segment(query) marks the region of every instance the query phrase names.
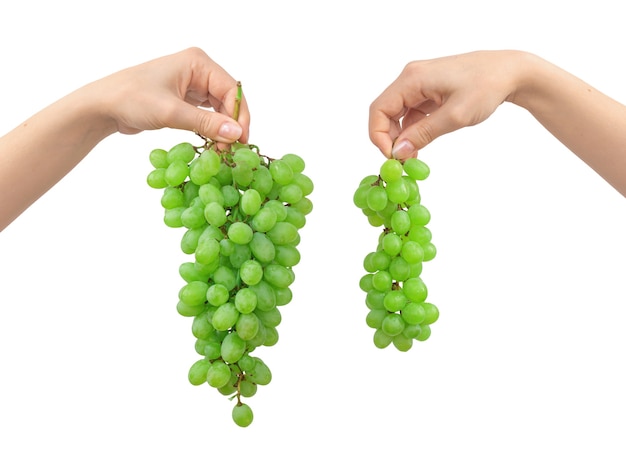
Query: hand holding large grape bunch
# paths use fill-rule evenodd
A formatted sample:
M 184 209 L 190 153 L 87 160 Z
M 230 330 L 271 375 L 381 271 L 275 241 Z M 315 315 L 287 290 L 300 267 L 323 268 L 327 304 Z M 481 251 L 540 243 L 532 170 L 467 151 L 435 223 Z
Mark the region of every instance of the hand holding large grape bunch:
M 256 353 L 258 347 L 275 345 L 278 340 L 277 328 L 281 321 L 280 308 L 292 300 L 291 285 L 296 277 L 293 269 L 299 262 L 300 231 L 313 207 L 309 196 L 313 190 L 313 181 L 303 173 L 306 163 L 299 155 L 288 153 L 276 159 L 262 154 L 257 146 L 238 142 L 221 149 L 214 141 L 203 138 L 204 143 L 199 147 L 184 141 L 168 150 L 154 149 L 149 155 L 153 169 L 146 180 L 150 186 L 162 190 L 161 203 L 164 209 L 164 222 L 168 227 L 185 229 L 180 242 L 182 252 L 192 258 L 180 265 L 179 272 L 184 282 L 178 294 L 177 310 L 182 315 L 192 319 L 191 331 L 195 339 L 195 350 L 201 356 L 190 368 L 188 378 L 192 385 L 207 384 L 235 401 L 231 417 L 238 426 L 247 427 L 253 420 L 252 409 L 243 400 L 256 394 L 258 386 L 270 384 L 272 376 L 269 367 Z

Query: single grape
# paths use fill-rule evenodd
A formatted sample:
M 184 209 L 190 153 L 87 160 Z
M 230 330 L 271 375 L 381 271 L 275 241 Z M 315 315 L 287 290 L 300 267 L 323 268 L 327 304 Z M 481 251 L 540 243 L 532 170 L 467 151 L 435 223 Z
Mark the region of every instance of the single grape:
M 238 426 L 243 427 L 247 427 L 252 423 L 253 419 L 253 413 L 250 407 L 247 404 L 239 403 L 232 409 L 232 419 Z

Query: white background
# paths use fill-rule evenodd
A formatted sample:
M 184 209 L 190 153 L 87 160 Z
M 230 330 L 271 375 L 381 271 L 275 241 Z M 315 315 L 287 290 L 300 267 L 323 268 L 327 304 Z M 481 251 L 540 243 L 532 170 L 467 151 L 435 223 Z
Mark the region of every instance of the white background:
M 233 425 L 229 400 L 211 388 L 190 386 L 186 371 L 196 359 L 189 319 L 177 315 L 178 265 L 188 259 L 179 249 L 180 232 L 163 225 L 160 193 L 146 186 L 149 150 L 195 139 L 187 133 L 167 130 L 105 139 L 78 167 L 0 234 L 0 461 L 253 460 L 257 461 L 318 460 L 522 461 L 625 460 L 626 411 L 624 361 L 626 201 L 520 108 L 504 104 L 486 123 L 441 137 L 419 154 L 433 172 L 421 186 L 423 203 L 432 213 L 431 231 L 439 252 L 421 274 L 441 314 L 430 339 L 406 353 L 374 347 L 359 282 L 364 254 L 374 249 L 377 233 L 352 204 L 352 193 L 363 176 L 377 172 L 383 158 L 367 137 L 368 106 L 409 61 L 481 49 L 520 48 L 542 55 L 620 101 L 626 101 L 623 18 L 619 2 L 524 2 L 514 7 L 499 1 L 272 2 L 268 1 L 87 2 L 26 0 L 3 5 L 0 12 L 1 82 L 0 130 L 3 134 L 41 108 L 83 84 L 117 70 L 191 46 L 200 46 L 242 84 L 252 112 L 251 141 L 268 154 L 299 153 L 307 162 L 306 172 L 315 182 L 314 209 L 303 232 L 292 303 L 284 308 L 278 345 L 256 351 L 271 367 L 274 380 L 249 400 L 256 421 L 244 430 Z

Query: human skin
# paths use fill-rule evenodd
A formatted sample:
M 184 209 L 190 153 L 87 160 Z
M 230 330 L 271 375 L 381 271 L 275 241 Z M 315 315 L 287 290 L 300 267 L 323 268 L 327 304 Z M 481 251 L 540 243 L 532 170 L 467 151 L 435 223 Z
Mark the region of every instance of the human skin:
M 241 99 L 237 122 L 232 118 L 238 89 L 236 80 L 199 48 L 191 48 L 159 58 L 120 71 L 88 84 L 67 95 L 43 109 L 0 138 L 0 232 L 70 171 L 103 139 L 115 133 L 135 134 L 145 130 L 156 130 L 164 127 L 193 131 L 219 143 L 248 142 L 250 116 L 245 97 Z
M 553 135 L 624 196 L 626 196 L 626 106 L 606 95 L 574 75 L 534 54 L 516 50 L 490 50 L 409 62 L 400 74 L 370 105 L 369 134 L 371 140 L 387 158 L 395 157 L 401 160 L 417 156 L 418 152 L 438 137 L 464 127 L 478 124 L 487 119 L 505 101 L 524 108 Z

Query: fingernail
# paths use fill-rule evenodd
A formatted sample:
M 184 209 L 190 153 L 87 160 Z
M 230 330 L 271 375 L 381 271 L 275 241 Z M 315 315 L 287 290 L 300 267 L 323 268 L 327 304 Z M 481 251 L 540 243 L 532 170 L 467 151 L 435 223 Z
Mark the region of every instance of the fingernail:
M 242 132 L 242 128 L 237 124 L 230 122 L 226 122 L 221 125 L 219 129 L 218 134 L 224 138 L 236 140 L 241 136 Z
M 392 156 L 397 159 L 401 158 L 400 159 L 408 157 L 414 152 L 417 151 L 415 147 L 410 141 L 406 140 L 402 140 L 402 141 L 394 145 L 392 149 Z

